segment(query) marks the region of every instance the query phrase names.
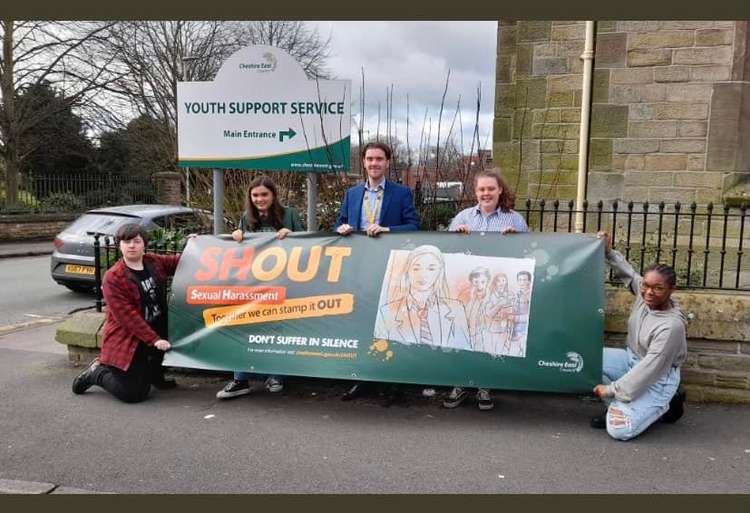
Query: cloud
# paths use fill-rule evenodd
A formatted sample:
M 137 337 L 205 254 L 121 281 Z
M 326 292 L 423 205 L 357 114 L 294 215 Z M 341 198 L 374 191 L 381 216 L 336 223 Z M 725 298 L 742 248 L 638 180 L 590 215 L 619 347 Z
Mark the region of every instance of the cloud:
M 327 64 L 335 78 L 352 80 L 353 115 L 360 121 L 360 92 L 363 69 L 365 82 L 365 128 L 373 136 L 377 129 L 377 113 L 379 101 L 381 114 L 380 133 L 385 133 L 387 91 L 393 86 L 393 125 L 398 124 L 399 138 L 404 138 L 406 127 L 406 96 L 409 95 L 410 139 L 418 143 L 423 125 L 425 108 L 432 119 L 432 140 L 436 135 L 436 126 L 447 75 L 450 69 L 450 74 L 441 127 L 441 140 L 445 137 L 455 113 L 459 96 L 461 100 L 461 113 L 466 151 L 469 150 L 476 114 L 477 88 L 481 83 L 480 142 L 491 146 L 492 115 L 493 117 L 497 22 L 478 21 L 423 22 L 369 21 L 338 22 L 308 22 L 318 29 L 323 36 L 331 35 L 332 56 Z M 453 130 L 458 133 L 458 120 Z

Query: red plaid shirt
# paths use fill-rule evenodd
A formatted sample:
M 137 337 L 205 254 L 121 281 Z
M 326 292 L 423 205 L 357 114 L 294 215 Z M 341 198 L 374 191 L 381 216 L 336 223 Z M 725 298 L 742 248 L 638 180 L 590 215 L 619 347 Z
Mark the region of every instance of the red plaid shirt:
M 102 288 L 107 307 L 100 357 L 102 363 L 127 371 L 139 343 L 152 345 L 161 338 L 145 320 L 142 314 L 141 296 L 138 283 L 134 275 L 126 266 L 122 258 L 105 274 Z M 154 280 L 164 285 L 167 278 L 174 275 L 180 256 L 164 256 L 152 254 L 144 254 L 144 265 L 150 264 Z

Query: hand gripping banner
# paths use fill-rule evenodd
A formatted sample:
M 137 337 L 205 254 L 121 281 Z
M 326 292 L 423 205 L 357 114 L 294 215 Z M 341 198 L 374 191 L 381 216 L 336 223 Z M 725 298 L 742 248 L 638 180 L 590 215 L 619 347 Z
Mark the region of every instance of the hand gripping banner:
M 193 238 L 186 247 L 173 282 L 169 318 L 169 335 L 174 348 L 166 354 L 165 365 L 192 368 L 420 384 L 557 392 L 586 392 L 601 381 L 604 290 L 603 243 L 590 234 L 527 234 L 412 232 L 380 235 L 376 240 L 356 233 L 347 237 L 319 233 L 291 234 L 281 242 L 271 234 L 254 234 L 240 243 L 213 235 Z

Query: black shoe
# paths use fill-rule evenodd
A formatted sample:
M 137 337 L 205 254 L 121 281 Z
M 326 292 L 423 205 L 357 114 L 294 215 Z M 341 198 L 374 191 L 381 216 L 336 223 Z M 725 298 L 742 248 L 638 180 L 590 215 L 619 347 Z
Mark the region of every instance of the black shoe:
M 95 384 L 94 379 L 96 369 L 101 365 L 98 358 L 95 358 L 74 380 L 72 384 L 72 391 L 76 394 L 84 394 L 89 388 Z
M 216 393 L 216 397 L 219 399 L 227 399 L 249 394 L 251 391 L 248 380 L 234 380 L 227 383 L 223 389 Z
M 342 395 L 341 400 L 344 401 L 348 401 L 356 398 L 361 396 L 364 390 L 364 386 L 360 383 L 355 383 L 347 392 Z
M 679 389 L 678 390 L 670 401 L 669 408 L 662 416 L 660 420 L 665 423 L 672 424 L 678 421 L 684 415 L 684 403 L 686 398 L 686 394 L 683 390 Z
M 177 387 L 177 382 L 173 379 L 166 379 L 162 378 L 162 379 L 156 381 L 151 384 L 159 390 L 166 390 L 173 389 Z
M 607 411 L 605 410 L 601 415 L 594 417 L 590 420 L 590 424 L 592 428 L 597 429 L 606 429 L 607 425 L 606 420 Z

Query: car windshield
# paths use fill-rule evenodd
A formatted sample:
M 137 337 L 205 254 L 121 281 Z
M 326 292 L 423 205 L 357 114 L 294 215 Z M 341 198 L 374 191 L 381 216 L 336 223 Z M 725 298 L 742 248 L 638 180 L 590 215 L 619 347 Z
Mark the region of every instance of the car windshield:
M 87 213 L 82 216 L 64 231 L 80 234 L 84 234 L 87 232 L 92 232 L 101 233 L 109 235 L 114 235 L 117 229 L 121 226 L 127 223 L 138 223 L 140 219 L 128 216 L 124 216 L 102 213 Z

